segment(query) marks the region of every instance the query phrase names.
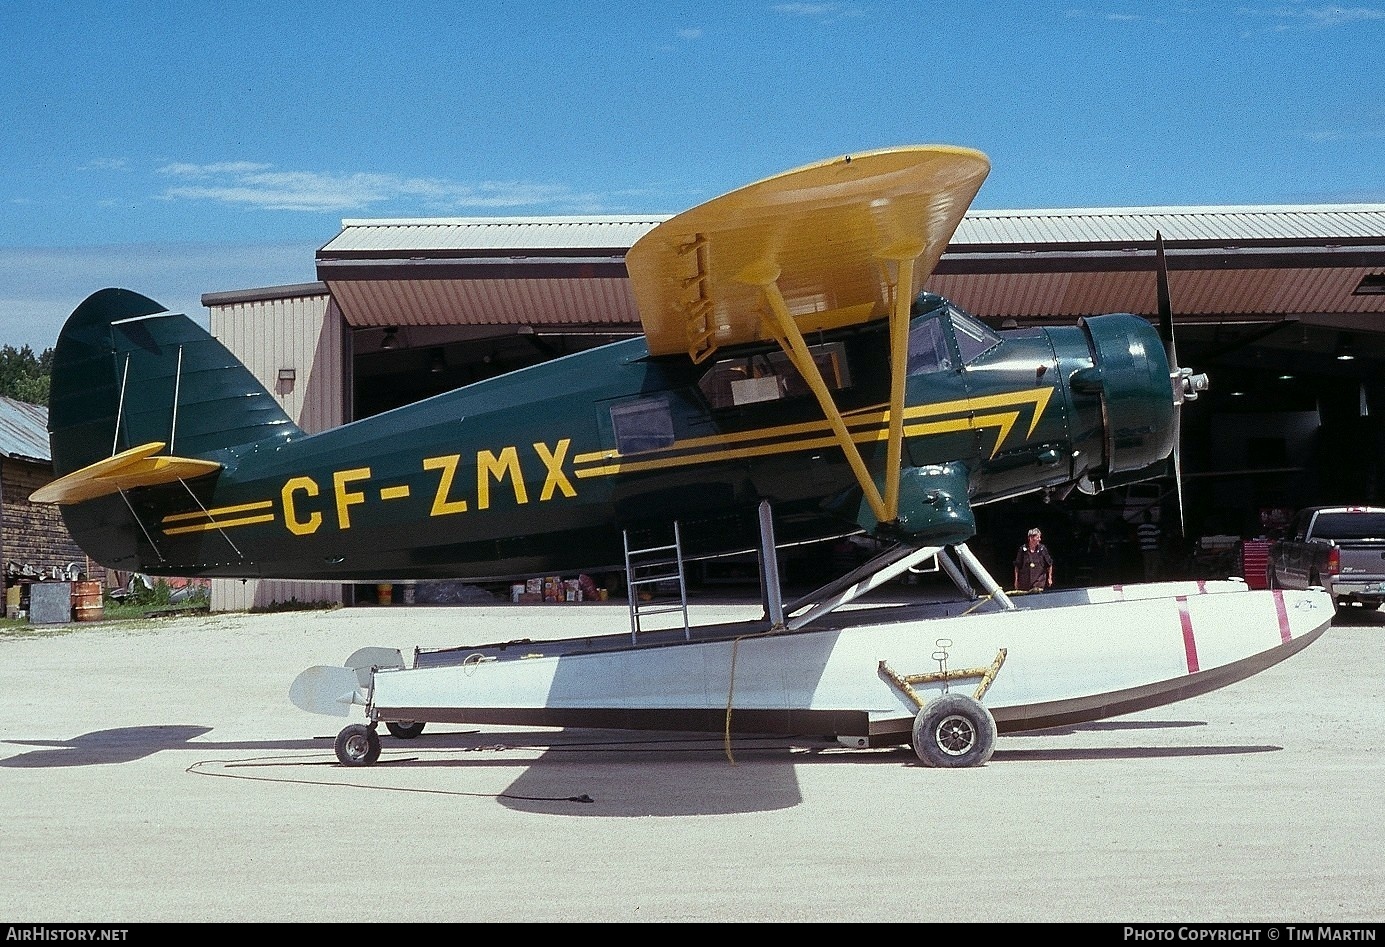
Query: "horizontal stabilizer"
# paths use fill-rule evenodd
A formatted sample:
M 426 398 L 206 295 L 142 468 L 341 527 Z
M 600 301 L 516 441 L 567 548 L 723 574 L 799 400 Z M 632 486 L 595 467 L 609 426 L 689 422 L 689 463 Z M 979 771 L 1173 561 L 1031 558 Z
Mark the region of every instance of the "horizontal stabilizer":
M 73 504 L 133 488 L 158 485 L 204 476 L 220 470 L 222 465 L 213 461 L 178 457 L 166 455 L 156 456 L 165 446 L 164 442 L 151 442 L 119 453 L 72 472 L 30 494 L 31 502 Z

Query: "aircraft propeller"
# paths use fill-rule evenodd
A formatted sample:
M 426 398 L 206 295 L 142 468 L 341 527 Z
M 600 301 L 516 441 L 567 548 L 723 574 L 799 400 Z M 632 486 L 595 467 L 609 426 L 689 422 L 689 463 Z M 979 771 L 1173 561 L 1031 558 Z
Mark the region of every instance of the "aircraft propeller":
M 1159 333 L 1165 347 L 1175 408 L 1173 461 L 1180 536 L 1185 534 L 1185 525 L 1181 467 L 1181 410 L 1184 402 L 1195 400 L 1200 392 L 1207 390 L 1208 380 L 1206 374 L 1193 372 L 1191 368 L 1181 367 L 1177 360 L 1168 270 L 1162 233 L 1156 230 L 1155 242 L 1156 252 Z

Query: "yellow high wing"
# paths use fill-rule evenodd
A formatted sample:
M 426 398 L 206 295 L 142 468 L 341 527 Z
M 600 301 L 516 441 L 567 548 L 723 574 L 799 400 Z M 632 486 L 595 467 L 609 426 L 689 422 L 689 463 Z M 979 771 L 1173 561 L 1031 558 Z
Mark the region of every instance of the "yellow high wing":
M 879 523 L 897 520 L 909 311 L 916 290 L 931 273 L 990 169 L 988 158 L 979 151 L 954 146 L 930 145 L 877 150 L 836 158 L 788 171 L 725 194 L 665 221 L 635 243 L 625 258 L 651 355 L 688 354 L 696 363 L 708 359 L 719 347 L 772 339 L 777 341 L 816 396 Z M 885 492 L 880 494 L 805 343 L 803 333 L 867 322 L 888 315 L 891 375 Z
M 72 504 L 137 487 L 158 485 L 203 476 L 221 469 L 221 464 L 212 461 L 163 455 L 154 456 L 165 447 L 165 442 L 150 442 L 103 459 L 66 475 L 33 492 L 30 496 L 32 502 Z

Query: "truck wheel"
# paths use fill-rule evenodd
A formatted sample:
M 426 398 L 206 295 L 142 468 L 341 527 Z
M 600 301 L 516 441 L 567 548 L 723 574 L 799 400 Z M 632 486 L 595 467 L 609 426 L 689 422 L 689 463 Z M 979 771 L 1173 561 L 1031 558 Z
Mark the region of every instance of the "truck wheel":
M 398 739 L 414 739 L 424 732 L 425 722 L 386 721 L 386 727 L 391 735 Z
M 377 761 L 381 753 L 381 744 L 378 734 L 373 728 L 360 724 L 353 724 L 344 728 L 338 735 L 335 741 L 335 753 L 340 763 L 349 766 L 361 766 L 370 765 Z
M 966 695 L 948 693 L 930 701 L 921 708 L 915 718 L 912 744 L 916 754 L 924 764 L 934 767 L 957 768 L 983 765 L 992 757 L 997 731 L 995 722 L 990 710 L 978 701 Z

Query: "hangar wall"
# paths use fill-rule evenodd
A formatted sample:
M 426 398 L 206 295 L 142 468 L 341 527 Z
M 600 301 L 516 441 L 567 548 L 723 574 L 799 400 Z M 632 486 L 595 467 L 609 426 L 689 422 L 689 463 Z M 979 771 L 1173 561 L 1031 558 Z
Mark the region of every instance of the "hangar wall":
M 346 393 L 350 391 L 349 345 L 344 319 L 322 283 L 244 293 L 209 294 L 202 299 L 210 310 L 210 332 L 238 356 L 302 429 L 314 433 L 343 424 L 347 419 Z M 213 611 L 249 610 L 289 602 L 325 602 L 339 604 L 345 600 L 345 588 L 339 583 L 273 580 L 213 579 L 210 604 Z

